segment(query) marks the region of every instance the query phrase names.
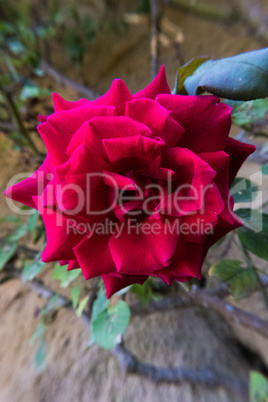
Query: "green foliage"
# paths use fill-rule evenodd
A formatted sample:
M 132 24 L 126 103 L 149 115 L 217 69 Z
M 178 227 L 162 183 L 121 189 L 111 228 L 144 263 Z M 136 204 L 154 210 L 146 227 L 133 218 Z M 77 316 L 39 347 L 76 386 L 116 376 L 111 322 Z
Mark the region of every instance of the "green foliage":
M 264 165 L 263 165 L 261 169 L 263 174 L 266 175 L 268 175 L 268 163 Z
M 81 316 L 83 312 L 86 307 L 89 300 L 89 296 L 85 296 L 79 303 L 77 309 L 76 308 L 76 313 L 78 317 L 82 317 Z
M 31 336 L 30 341 L 30 345 L 34 344 L 34 342 L 40 338 L 42 338 L 45 332 L 46 326 L 45 328 L 45 324 L 41 321 L 42 322 L 39 322 L 36 328 L 36 329 L 35 333 Z
M 247 227 L 244 227 L 237 229 L 237 232 L 240 240 L 244 247 L 251 252 L 264 260 L 268 260 L 268 215 L 263 213 L 262 218 L 262 229 L 259 233 L 252 230 Z
M 241 299 L 249 295 L 257 286 L 258 282 L 254 269 L 251 267 L 245 268 L 241 267 L 242 262 L 237 260 L 223 260 L 212 266 L 209 271 L 209 275 L 216 277 L 224 282 L 230 286 L 230 291 L 233 296 L 237 299 Z
M 229 99 L 246 101 L 260 98 L 264 98 L 268 96 L 268 48 L 265 48 L 227 58 L 216 60 L 209 60 L 200 65 L 191 76 L 187 77 L 184 83 L 184 87 L 189 95 L 195 95 L 206 91 L 218 96 Z
M 75 310 L 77 306 L 79 301 L 79 297 L 80 295 L 81 289 L 79 285 L 75 286 L 71 289 L 71 295 L 72 305 Z
M 28 224 L 21 224 L 23 225 L 19 226 L 17 230 L 7 237 L 7 241 L 10 242 L 15 242 L 19 240 L 23 237 L 29 232 L 29 228 Z
M 137 13 L 144 14 L 150 14 L 151 10 L 150 9 L 150 1 L 148 0 L 139 0 L 138 3 L 137 9 Z
M 32 210 L 32 212 L 29 217 L 28 219 L 27 226 L 28 224 L 28 229 L 30 233 L 34 233 L 34 232 L 36 228 L 39 216 L 40 216 L 38 211 L 36 210 Z
M 91 337 L 89 345 L 90 346 L 95 343 L 99 345 L 104 348 L 113 348 L 118 341 L 120 337 L 125 331 L 128 325 L 130 318 L 130 311 L 128 306 L 125 302 L 121 300 L 114 306 L 109 306 L 109 303 L 103 290 L 101 289 L 98 293 L 97 297 L 93 304 L 91 320 L 91 331 L 90 329 Z
M 208 60 L 209 60 L 209 57 L 199 57 L 191 59 L 190 61 L 178 69 L 176 76 L 175 85 L 173 92 L 175 94 L 187 95 L 187 92 L 184 86 L 184 83 L 187 77 L 192 75 L 197 68 L 202 64 Z
M 268 382 L 266 378 L 261 374 L 260 373 L 255 371 L 251 371 L 250 374 L 250 402 L 268 402 Z
M 20 100 L 22 101 L 26 101 L 28 99 L 43 96 L 51 95 L 51 91 L 46 89 L 39 88 L 35 83 L 28 81 L 26 85 L 23 86 L 20 96 Z
M 56 308 L 56 307 L 60 305 L 60 296 L 56 294 L 52 297 L 51 297 L 47 305 L 41 309 L 40 313 L 40 317 L 44 317 L 45 316 L 50 312 Z
M 79 68 L 82 66 L 87 48 L 87 44 L 93 41 L 96 36 L 97 26 L 96 22 L 92 17 L 88 16 L 81 16 L 77 8 L 78 7 L 70 7 L 69 12 L 73 20 L 74 28 L 66 30 L 65 37 L 66 37 L 65 41 L 71 61 L 73 62 L 75 66 Z
M 231 195 L 233 196 L 235 203 L 252 202 L 256 197 L 258 193 L 258 186 L 257 184 L 250 181 L 249 179 L 236 177 L 234 180 L 230 189 Z
M 268 111 L 268 99 L 258 99 L 250 101 L 245 102 L 235 101 L 226 101 L 227 104 L 232 107 L 232 122 L 237 125 L 243 127 L 253 124 L 259 120 L 265 117 Z
M 39 215 L 38 211 L 34 211 L 29 217 L 27 223 L 22 223 L 20 218 L 17 216 L 8 216 L 1 218 L 0 223 L 6 222 L 14 224 L 16 229 L 14 230 L 12 234 L 8 235 L 4 238 L 4 244 L 0 251 L 0 270 L 4 269 L 5 266 L 8 262 L 13 256 L 16 252 L 18 245 L 18 241 L 24 237 L 28 233 L 34 234 L 38 219 Z M 26 264 L 25 268 L 26 272 L 25 279 L 32 271 L 32 276 L 34 271 L 39 272 L 38 269 L 42 270 L 41 269 L 40 261 L 35 260 L 33 263 Z M 39 265 L 39 268 L 36 266 Z
M 43 372 L 43 371 L 45 367 L 45 360 L 47 352 L 47 346 L 46 342 L 42 341 L 41 341 L 36 353 L 35 359 L 35 363 L 38 374 L 39 373 Z
M 30 281 L 34 279 L 36 275 L 40 273 L 45 265 L 45 263 L 41 261 L 39 256 L 32 262 L 26 263 L 22 272 L 22 281 L 25 282 Z
M 0 270 L 2 270 L 15 253 L 17 249 L 17 245 L 18 244 L 14 243 L 13 244 L 7 243 L 0 249 Z
M 108 309 L 109 304 L 105 294 L 103 291 L 99 291 L 96 299 L 94 302 L 92 310 L 92 323 L 100 313 Z
M 263 218 L 262 214 L 259 210 L 247 208 L 240 208 L 242 209 L 235 210 L 235 213 L 244 224 L 246 227 L 256 232 L 261 231 L 263 226 Z
M 76 269 L 69 271 L 67 271 L 67 265 L 65 266 L 60 266 L 59 263 L 56 263 L 54 267 L 52 275 L 52 279 L 58 280 L 62 281 L 61 282 L 60 286 L 64 288 L 68 287 L 69 284 L 80 275 L 81 271 L 81 269 Z
M 125 302 L 121 300 L 114 306 L 99 312 L 92 323 L 92 336 L 97 344 L 104 348 L 110 348 L 114 347 L 119 340 L 121 335 L 124 333 L 128 325 L 130 318 L 130 311 L 128 306 Z
M 155 287 L 155 285 L 154 281 L 150 278 L 148 278 L 144 283 L 143 285 L 137 284 L 132 285 L 131 287 L 131 291 L 136 294 L 141 304 L 141 305 L 146 306 L 153 300 L 159 300 L 159 295 L 157 295 L 154 291 L 153 287 Z

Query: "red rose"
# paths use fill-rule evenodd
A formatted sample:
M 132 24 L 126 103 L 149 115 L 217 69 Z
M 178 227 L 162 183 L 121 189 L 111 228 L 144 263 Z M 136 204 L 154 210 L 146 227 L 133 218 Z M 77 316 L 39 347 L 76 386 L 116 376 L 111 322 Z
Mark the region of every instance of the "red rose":
M 229 193 L 229 187 L 242 163 L 256 148 L 228 137 L 231 124 L 230 108 L 214 96 L 187 96 L 171 95 L 166 79 L 163 66 L 154 81 L 142 91 L 132 95 L 122 80 L 115 80 L 107 93 L 93 102 L 83 99 L 77 102 L 67 102 L 57 94 L 53 95 L 55 113 L 47 117 L 41 115 L 38 130 L 47 148 L 48 154 L 42 166 L 29 178 L 7 189 L 6 196 L 40 211 L 46 228 L 47 244 L 42 257 L 44 262 L 60 260 L 62 264 L 68 263 L 68 269 L 81 268 L 86 279 L 102 275 L 109 297 L 119 289 L 134 283 L 142 283 L 150 276 L 159 277 L 168 284 L 175 280 L 184 281 L 190 277 L 200 278 L 201 267 L 209 247 L 227 233 L 242 225 L 232 211 L 233 203 Z

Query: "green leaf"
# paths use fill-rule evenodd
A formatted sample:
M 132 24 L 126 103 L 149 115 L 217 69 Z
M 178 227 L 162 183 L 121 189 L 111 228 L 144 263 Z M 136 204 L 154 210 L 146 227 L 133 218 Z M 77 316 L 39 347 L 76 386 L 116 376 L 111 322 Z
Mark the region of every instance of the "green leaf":
M 79 318 L 82 314 L 88 302 L 89 298 L 89 296 L 87 296 L 83 298 L 80 302 L 77 309 L 76 308 L 76 313 Z
M 130 318 L 130 311 L 128 306 L 125 302 L 121 300 L 117 305 L 101 312 L 97 316 L 92 324 L 92 331 L 93 337 L 98 344 L 102 347 L 107 349 L 115 346 L 118 340 L 118 337 L 124 333 L 128 325 Z
M 76 286 L 71 289 L 71 298 L 73 307 L 75 310 L 78 304 L 80 293 L 81 289 L 79 285 Z
M 192 284 L 191 278 L 189 279 L 185 282 L 179 282 L 179 285 L 187 292 L 189 292 L 191 290 Z
M 268 163 L 264 165 L 263 165 L 261 169 L 261 170 L 264 175 L 268 175 Z
M 9 41 L 8 42 L 8 46 L 10 50 L 14 55 L 18 55 L 24 51 L 25 49 L 23 45 L 20 41 L 16 40 L 11 40 Z
M 39 215 L 39 212 L 35 210 L 33 210 L 33 211 L 30 215 L 28 219 L 27 225 L 28 223 L 28 228 L 29 232 L 33 233 L 35 229 Z
M 21 223 L 21 221 L 19 217 L 14 215 L 7 215 L 7 216 L 0 218 L 0 223 L 5 222 L 7 222 L 12 223 L 16 225 Z
M 41 271 L 45 265 L 46 264 L 39 259 L 32 262 L 25 264 L 25 266 L 22 272 L 22 280 L 25 284 L 25 282 L 33 280 L 37 274 L 41 272 Z
M 153 288 L 154 283 L 152 279 L 148 278 L 144 283 L 143 285 L 137 284 L 132 285 L 131 290 L 132 292 L 136 294 L 141 304 L 141 305 L 146 306 L 153 300 L 158 300 L 159 296 L 158 295 L 154 293 Z
M 30 83 L 26 85 L 25 85 L 22 90 L 20 96 L 20 100 L 23 101 L 24 101 L 30 98 L 33 98 L 41 96 L 51 95 L 51 91 L 46 89 L 40 88 L 36 85 L 34 83 Z
M 94 321 L 98 316 L 98 315 L 104 311 L 108 311 L 108 307 L 109 305 L 105 292 L 102 288 L 101 290 L 99 290 L 97 297 L 94 302 L 93 305 L 92 310 L 91 321 L 90 340 L 88 345 L 89 347 L 93 345 L 95 343 L 95 339 L 93 335 L 92 326 L 94 322 Z
M 92 316 L 91 318 L 93 323 L 98 314 L 101 313 L 103 311 L 108 309 L 108 305 L 109 305 L 107 298 L 104 292 L 103 291 L 99 291 L 96 299 L 93 304 L 92 311 Z
M 258 194 L 258 186 L 257 184 L 250 181 L 249 179 L 236 177 L 234 180 L 232 185 L 230 189 L 231 195 L 233 196 L 235 203 L 246 202 L 251 202 L 255 199 Z
M 263 214 L 258 210 L 247 208 L 240 208 L 242 209 L 235 210 L 235 213 L 244 224 L 246 227 L 254 231 L 258 232 L 262 230 L 263 224 L 262 226 L 263 220 Z
M 30 345 L 32 345 L 37 339 L 42 337 L 45 331 L 45 326 L 43 322 L 39 322 L 36 329 L 35 333 L 31 336 L 30 341 Z
M 237 55 L 232 57 L 215 60 L 209 60 L 200 65 L 192 75 L 185 79 L 184 86 L 189 95 L 195 95 L 200 93 L 206 91 L 223 98 L 246 101 L 260 98 L 264 98 L 268 96 L 268 48 L 266 48 Z
M 58 280 L 62 281 L 61 282 L 60 286 L 64 288 L 68 287 L 69 284 L 80 275 L 81 271 L 81 269 L 76 269 L 69 271 L 67 271 L 67 265 L 63 266 L 60 266 L 58 262 L 57 264 L 55 264 L 52 275 L 52 279 Z
M 191 59 L 189 62 L 178 69 L 175 82 L 175 86 L 172 92 L 174 94 L 176 94 L 187 95 L 187 91 L 184 87 L 184 83 L 187 77 L 192 75 L 197 68 L 206 61 L 210 59 L 209 57 L 199 57 Z
M 235 101 L 231 102 L 225 102 L 232 107 L 232 122 L 239 126 L 245 126 L 253 123 L 265 117 L 265 116 L 268 111 L 268 99 L 259 99 L 246 102 L 239 102 Z
M 261 374 L 260 373 L 255 371 L 251 371 L 250 374 L 250 402 L 267 402 L 268 400 L 268 382 L 266 378 Z
M 56 307 L 60 305 L 60 296 L 56 294 L 52 297 L 51 297 L 47 305 L 41 309 L 40 316 L 43 316 L 47 314 L 51 311 Z
M 28 224 L 24 224 L 18 228 L 15 232 L 7 237 L 7 240 L 10 242 L 14 242 L 19 240 L 27 234 L 29 230 Z
M 246 268 L 241 267 L 242 262 L 237 260 L 223 260 L 216 264 L 211 267 L 209 271 L 209 275 L 216 277 L 226 283 L 230 286 L 230 291 L 236 299 L 240 299 L 245 297 L 257 287 L 258 281 L 254 269 L 250 267 Z
M 268 260 L 268 214 L 262 214 L 262 231 L 256 232 L 246 227 L 244 227 L 237 229 L 238 236 L 244 247 L 254 254 L 263 259 Z
M 45 342 L 43 341 L 42 341 L 39 346 L 35 357 L 35 363 L 38 373 L 40 373 L 44 370 L 45 366 L 45 361 L 47 350 L 47 346 Z
M 5 267 L 6 263 L 10 260 L 15 253 L 17 249 L 18 245 L 17 243 L 12 243 L 14 244 L 5 244 L 0 250 L 0 270 L 1 270 Z

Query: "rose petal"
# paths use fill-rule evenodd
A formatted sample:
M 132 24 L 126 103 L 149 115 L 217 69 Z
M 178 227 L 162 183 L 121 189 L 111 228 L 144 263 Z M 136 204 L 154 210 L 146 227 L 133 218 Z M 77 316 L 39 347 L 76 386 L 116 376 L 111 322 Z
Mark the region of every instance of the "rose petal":
M 170 260 L 176 247 L 178 236 L 166 232 L 166 226 L 160 220 L 151 219 L 143 222 L 138 226 L 130 222 L 130 225 L 123 225 L 121 233 L 117 236 L 113 235 L 109 242 L 110 251 L 118 272 L 126 274 L 134 274 L 149 275 L 158 270 L 169 265 Z
M 67 268 L 67 271 L 70 271 L 75 269 L 79 269 L 80 267 L 80 266 L 77 260 L 70 260 Z
M 109 170 L 110 165 L 97 156 L 89 152 L 85 145 L 80 145 L 72 154 L 69 160 L 56 168 L 55 175 L 55 180 L 57 184 L 56 191 L 56 196 L 59 207 L 63 212 L 86 219 L 100 219 L 107 213 L 111 206 L 108 194 L 108 186 L 104 183 L 103 170 Z
M 153 81 L 146 87 L 142 90 L 138 92 L 133 95 L 133 99 L 140 98 L 148 98 L 153 99 L 159 94 L 171 94 L 170 89 L 167 82 L 165 71 L 165 67 L 166 66 L 162 65 L 157 75 Z
M 176 146 L 188 148 L 197 153 L 205 152 L 220 151 L 225 148 L 231 125 L 231 108 L 224 104 L 220 103 L 219 98 L 212 96 L 194 96 L 172 95 L 159 95 L 156 99 L 161 105 L 171 112 L 170 116 L 174 118 L 186 131 Z
M 86 145 L 89 150 L 94 153 L 107 160 L 106 153 L 102 143 L 102 139 L 111 139 L 129 137 L 139 135 L 151 137 L 151 132 L 149 128 L 143 124 L 124 116 L 108 116 L 104 119 L 100 117 L 93 118 L 88 122 L 84 123 L 79 130 L 75 133 L 70 142 L 67 151 L 70 156 L 76 148 L 82 144 Z M 107 114 L 109 111 L 107 108 Z
M 45 248 L 42 254 L 42 261 L 47 262 L 62 260 L 75 260 L 75 255 L 72 249 L 75 245 L 79 243 L 84 236 L 84 234 L 80 234 L 76 231 L 74 231 L 72 225 L 69 224 L 67 219 L 61 215 L 60 211 L 55 211 L 42 207 L 40 201 L 40 197 L 34 195 L 33 199 L 35 203 L 36 207 L 40 213 L 44 223 L 46 231 L 47 239 L 47 243 Z
M 12 199 L 28 206 L 32 208 L 36 208 L 36 206 L 32 199 L 32 196 L 36 196 L 41 194 L 48 183 L 50 179 L 50 163 L 48 155 L 45 160 L 41 166 L 28 178 L 6 189 L 4 195 L 8 198 Z
M 134 180 L 126 176 L 121 175 L 117 173 L 103 170 L 104 178 L 104 182 L 110 187 L 126 191 L 132 191 L 136 190 L 137 186 L 137 185 Z
M 137 169 L 139 170 L 148 168 L 151 164 L 154 159 L 158 156 L 161 150 L 166 145 L 160 138 L 159 140 L 139 135 L 135 135 L 135 136 L 123 138 L 104 139 L 103 143 L 107 156 L 109 160 L 112 165 L 117 165 L 116 169 L 121 172 L 123 171 L 127 172 L 131 170 Z
M 230 137 L 227 139 L 227 143 L 225 148 L 225 152 L 229 155 L 230 155 L 229 178 L 229 185 L 231 185 L 241 166 L 248 156 L 253 153 L 256 149 L 257 148 L 253 145 L 240 142 Z
M 92 104 L 97 105 L 115 106 L 117 111 L 118 115 L 121 116 L 125 115 L 125 108 L 126 102 L 132 100 L 132 96 L 127 87 L 125 83 L 120 79 L 115 79 L 112 84 L 110 89 L 102 96 L 95 100 L 91 102 Z
M 110 253 L 109 249 L 108 244 L 111 234 L 98 234 L 94 233 L 91 237 L 86 237 L 74 248 L 74 252 L 76 256 L 77 260 L 86 280 L 92 278 L 102 275 L 110 273 L 116 272 L 116 268 Z
M 50 157 L 51 164 L 53 168 L 58 165 L 63 163 L 68 159 L 68 155 L 66 155 L 66 150 L 71 139 L 74 134 L 82 125 L 86 121 L 96 116 L 103 116 L 109 113 L 107 106 L 95 106 L 90 103 L 83 106 L 68 110 L 55 113 L 49 116 L 46 123 L 39 124 L 37 128 L 47 148 L 48 153 Z
M 47 115 L 43 115 L 39 114 L 38 117 L 39 122 L 41 123 L 45 123 L 47 120 L 49 116 Z
M 170 266 L 158 271 L 157 274 L 163 281 L 170 285 L 172 281 L 177 280 L 183 278 L 192 277 L 201 278 L 201 272 L 203 252 L 203 244 L 197 243 L 192 243 L 188 241 L 188 237 L 183 235 L 179 236 L 178 244 L 174 253 Z
M 107 296 L 107 298 L 110 298 L 113 294 L 126 287 L 137 283 L 141 285 L 143 285 L 143 284 L 148 277 L 149 276 L 139 275 L 122 275 L 122 278 L 116 277 L 117 276 L 106 274 L 108 275 L 102 275 L 102 277 L 104 284 L 106 288 Z
M 60 266 L 63 266 L 69 264 L 69 260 L 60 260 L 59 263 Z
M 90 101 L 84 98 L 81 99 L 77 101 L 68 101 L 66 100 L 58 94 L 54 92 L 53 91 L 52 96 L 54 107 L 54 111 L 56 112 L 68 110 L 72 109 L 92 103 Z
M 221 193 L 221 195 L 225 205 L 224 209 L 218 217 L 218 223 L 214 229 L 214 234 L 209 236 L 206 243 L 211 245 L 213 244 L 230 231 L 242 226 L 241 222 L 233 212 L 234 203 L 229 191 L 229 165 L 230 157 L 226 153 L 222 151 L 223 152 L 216 152 L 200 154 L 199 156 L 210 164 L 217 173 L 214 181 Z M 208 251 L 204 251 L 204 255 Z
M 163 139 L 168 147 L 173 146 L 179 141 L 185 131 L 178 122 L 171 117 L 166 109 L 154 100 L 144 98 L 138 99 L 126 103 L 126 116 L 130 116 L 129 117 L 144 124 L 150 128 L 152 132 L 152 138 L 159 137 Z
M 216 174 L 209 164 L 205 162 L 199 157 L 187 148 L 175 148 L 175 147 L 164 151 L 163 154 L 164 165 L 173 170 L 175 173 L 172 177 L 172 193 L 167 195 L 159 204 L 158 208 L 161 213 L 164 214 L 176 216 L 182 216 L 201 209 L 204 203 L 205 194 L 208 187 L 211 183 Z

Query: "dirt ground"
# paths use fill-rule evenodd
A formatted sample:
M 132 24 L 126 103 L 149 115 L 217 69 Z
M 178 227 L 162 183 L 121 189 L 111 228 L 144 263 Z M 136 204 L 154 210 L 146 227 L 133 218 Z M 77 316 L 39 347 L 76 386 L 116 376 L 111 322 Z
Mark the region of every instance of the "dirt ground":
M 157 385 L 139 377 L 125 377 L 110 352 L 94 346 L 88 350 L 89 328 L 70 311 L 62 309 L 47 332 L 48 351 L 45 370 L 40 374 L 36 372 L 34 359 L 36 350 L 35 346 L 30 346 L 29 340 L 37 325 L 36 309 L 45 305 L 46 301 L 38 297 L 16 279 L 1 285 L 0 299 L 0 402 L 156 402 L 160 401 L 189 402 L 244 402 L 224 389 L 205 389 L 200 386 L 191 386 L 185 383 L 179 386 Z M 132 352 L 144 361 L 161 366 L 198 368 L 209 367 L 223 373 L 246 380 L 252 366 L 250 350 L 258 355 L 257 360 L 262 360 L 268 367 L 268 340 L 236 325 L 231 326 L 215 313 L 192 307 L 166 313 L 156 313 L 146 317 L 132 319 L 125 336 L 126 343 Z M 106 92 L 114 78 L 121 77 L 133 92 L 150 83 L 149 24 L 129 26 L 123 34 L 109 33 L 100 35 L 92 46 L 86 60 L 84 74 L 91 87 L 100 93 Z M 245 26 L 241 24 L 222 24 L 185 14 L 171 8 L 165 10 L 165 16 L 182 30 L 185 39 L 180 51 L 186 62 L 196 55 L 228 56 L 262 47 L 261 43 L 249 34 Z M 33 171 L 35 167 L 34 159 L 13 150 L 9 141 L 1 134 L 0 161 L 0 180 L 1 194 L 12 175 L 24 171 Z M 180 65 L 175 49 L 172 45 L 170 48 L 160 48 L 159 64 L 165 64 L 169 85 L 173 87 L 176 68 Z M 52 63 L 61 71 L 74 79 L 78 79 L 75 72 L 69 69 L 67 56 L 55 45 L 51 54 Z M 246 310 L 256 312 L 262 317 L 268 319 L 260 293 L 256 293 L 238 304 Z M 42 86 L 53 85 L 53 90 L 68 99 L 78 99 L 78 94 L 47 79 L 42 81 Z M 247 176 L 258 171 L 260 167 L 257 163 L 247 162 L 241 174 Z M 0 202 L 0 216 L 11 214 L 2 196 Z M 49 265 L 40 276 L 51 285 L 51 268 Z M 236 259 L 239 253 L 233 246 L 228 255 Z M 36 144 L 41 147 L 41 143 L 35 134 Z

